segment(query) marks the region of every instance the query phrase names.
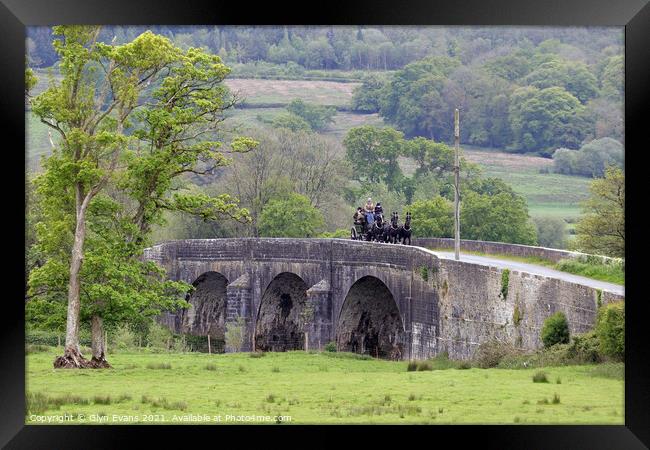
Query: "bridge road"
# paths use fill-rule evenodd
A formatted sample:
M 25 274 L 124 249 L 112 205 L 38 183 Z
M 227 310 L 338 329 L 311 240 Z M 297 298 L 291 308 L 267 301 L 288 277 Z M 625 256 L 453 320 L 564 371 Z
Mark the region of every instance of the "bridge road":
M 543 266 L 497 258 L 492 258 L 488 256 L 481 256 L 469 254 L 463 254 L 461 250 L 460 261 L 496 267 L 502 269 L 508 269 L 538 275 L 561 279 L 566 281 L 612 292 L 617 294 L 624 295 L 624 286 L 616 284 L 593 279 L 560 271 Z M 455 256 L 453 252 L 437 251 L 431 251 L 440 258 L 453 260 Z

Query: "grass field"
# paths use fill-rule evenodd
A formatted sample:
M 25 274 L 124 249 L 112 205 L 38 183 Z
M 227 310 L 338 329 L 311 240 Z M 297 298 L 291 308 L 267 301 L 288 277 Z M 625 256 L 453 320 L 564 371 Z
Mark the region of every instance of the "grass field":
M 294 99 L 299 98 L 306 102 L 324 105 L 339 106 L 349 106 L 352 98 L 353 89 L 361 83 L 345 83 L 328 81 L 286 80 L 244 79 L 227 79 L 225 83 L 233 92 L 237 92 L 242 99 L 248 104 L 261 104 L 270 103 L 288 104 Z
M 208 415 L 211 423 L 220 415 L 222 423 L 242 423 L 227 420 L 226 415 L 268 416 L 273 424 L 276 416 L 285 416 L 284 421 L 297 424 L 316 423 L 545 424 L 624 424 L 624 383 L 620 370 L 600 370 L 599 366 L 570 366 L 546 368 L 549 383 L 534 383 L 532 377 L 540 369 L 455 369 L 406 372 L 407 363 L 360 358 L 352 354 L 291 352 L 269 353 L 254 359 L 247 353 L 212 355 L 195 353 L 171 354 L 119 353 L 109 357 L 114 368 L 105 370 L 52 370 L 52 361 L 59 353 L 53 348 L 45 352 L 29 354 L 27 362 L 27 385 L 30 410 L 26 418 L 26 423 L 40 423 L 47 417 L 68 414 L 72 423 L 180 423 L 174 418 L 190 415 Z M 117 416 L 137 416 L 131 419 Z

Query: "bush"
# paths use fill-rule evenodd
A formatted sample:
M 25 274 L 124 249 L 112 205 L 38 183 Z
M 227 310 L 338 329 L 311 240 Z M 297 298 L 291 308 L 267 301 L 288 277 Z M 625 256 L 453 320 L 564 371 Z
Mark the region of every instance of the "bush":
M 533 376 L 533 382 L 536 383 L 548 383 L 548 379 L 546 373 L 542 371 L 537 371 Z
M 600 362 L 602 359 L 600 351 L 599 339 L 595 331 L 576 335 L 572 338 L 572 342 L 568 350 L 572 358 L 580 362 L 593 363 Z
M 407 371 L 416 371 L 418 365 L 416 361 L 409 361 L 408 365 L 407 366 Z
M 135 345 L 135 335 L 130 328 L 126 325 L 121 325 L 113 332 L 112 339 L 112 343 L 114 347 L 120 350 L 127 350 L 132 349 Z
M 226 346 L 233 351 L 236 352 L 240 351 L 242 345 L 244 341 L 245 329 L 246 323 L 244 317 L 237 317 L 236 323 L 226 323 L 225 342 Z
M 565 344 L 569 343 L 570 337 L 568 322 L 563 312 L 557 312 L 546 319 L 542 327 L 541 338 L 545 347 L 548 348 L 557 344 Z
M 625 317 L 624 302 L 615 302 L 600 308 L 598 313 L 597 328 L 597 334 L 599 339 L 600 349 L 603 354 L 619 360 L 623 360 L 625 351 Z
M 513 355 L 516 353 L 516 349 L 512 345 L 493 340 L 484 343 L 479 346 L 475 355 L 475 359 L 479 368 L 490 368 L 497 367 L 503 358 L 509 355 Z
M 332 342 L 334 341 L 327 343 L 324 348 L 326 352 L 336 352 L 337 350 L 336 342 Z
M 429 371 L 433 370 L 433 368 L 430 362 L 426 361 L 422 361 L 417 364 L 417 371 Z

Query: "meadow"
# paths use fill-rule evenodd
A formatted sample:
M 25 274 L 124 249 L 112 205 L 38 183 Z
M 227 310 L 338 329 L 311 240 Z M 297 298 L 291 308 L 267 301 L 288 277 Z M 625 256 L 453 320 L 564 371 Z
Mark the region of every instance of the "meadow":
M 543 369 L 548 382 L 534 382 L 533 378 L 541 369 L 459 369 L 462 365 L 445 364 L 437 370 L 407 371 L 407 363 L 379 360 L 347 353 L 307 352 L 266 353 L 261 357 L 251 357 L 249 353 L 226 354 L 121 352 L 108 355 L 113 368 L 101 370 L 80 370 L 52 369 L 52 361 L 61 350 L 48 346 L 45 351 L 27 354 L 26 379 L 29 410 L 26 416 L 26 423 L 43 423 L 46 418 L 67 415 L 66 423 L 241 423 L 350 424 L 354 423 L 417 424 L 624 424 L 624 386 L 622 364 L 549 367 Z M 242 421 L 226 417 L 250 416 Z

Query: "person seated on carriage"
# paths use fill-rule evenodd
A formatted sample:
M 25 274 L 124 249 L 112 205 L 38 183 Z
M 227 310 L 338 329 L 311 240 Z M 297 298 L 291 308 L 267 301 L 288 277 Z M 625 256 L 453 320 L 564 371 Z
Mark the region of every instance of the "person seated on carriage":
M 363 225 L 365 221 L 365 215 L 362 208 L 358 207 L 353 217 L 355 225 Z
M 375 217 L 380 216 L 381 216 L 383 220 L 383 209 L 380 202 L 377 202 L 377 203 L 374 209 L 374 213 Z
M 364 208 L 364 210 L 366 217 L 366 222 L 369 226 L 373 224 L 374 222 L 374 214 L 375 206 L 373 203 L 371 198 L 368 198 Z

